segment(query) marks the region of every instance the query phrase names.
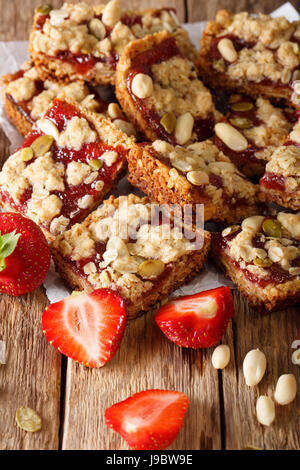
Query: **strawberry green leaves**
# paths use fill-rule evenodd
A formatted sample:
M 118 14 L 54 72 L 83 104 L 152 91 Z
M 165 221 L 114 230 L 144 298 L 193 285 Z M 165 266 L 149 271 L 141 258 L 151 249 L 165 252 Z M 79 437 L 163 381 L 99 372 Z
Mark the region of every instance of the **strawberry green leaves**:
M 0 235 L 0 272 L 4 270 L 6 267 L 5 258 L 6 258 L 12 254 L 16 247 L 19 239 L 20 238 L 20 234 L 16 234 L 16 230 L 13 231 L 13 232 L 2 235 Z

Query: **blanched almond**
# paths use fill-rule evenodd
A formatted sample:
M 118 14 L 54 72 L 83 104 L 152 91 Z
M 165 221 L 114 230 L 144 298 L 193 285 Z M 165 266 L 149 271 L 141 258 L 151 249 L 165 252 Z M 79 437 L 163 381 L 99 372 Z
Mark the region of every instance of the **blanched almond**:
M 55 140 L 58 140 L 60 134 L 58 129 L 54 123 L 48 119 L 44 118 L 46 119 L 39 119 L 36 124 L 41 131 L 45 134 L 52 136 Z
M 178 117 L 177 120 L 175 130 L 175 138 L 176 140 L 179 145 L 183 145 L 189 141 L 192 135 L 193 128 L 194 124 L 194 119 L 192 115 L 188 112 Z
M 218 43 L 218 49 L 223 58 L 228 62 L 233 62 L 237 59 L 238 55 L 234 47 L 234 45 L 232 41 L 228 38 L 222 38 Z
M 214 368 L 219 369 L 224 369 L 228 364 L 230 360 L 230 349 L 228 345 L 223 345 L 223 344 L 216 347 L 212 355 L 212 363 Z
M 106 25 L 112 27 L 114 27 L 116 23 L 121 19 L 122 13 L 121 5 L 119 0 L 111 0 L 111 1 L 107 3 L 103 11 L 102 16 L 102 22 Z
M 92 18 L 94 19 L 90 20 L 88 27 L 89 27 L 89 31 L 98 39 L 101 40 L 105 38 L 106 34 L 106 30 L 104 25 L 101 21 L 101 20 L 97 18 Z
M 254 349 L 249 351 L 245 357 L 243 363 L 243 371 L 246 383 L 249 386 L 253 386 L 258 384 L 262 379 L 265 373 L 266 367 L 266 358 L 264 353 L 258 349 Z
M 274 397 L 277 403 L 281 405 L 286 405 L 290 403 L 295 399 L 297 392 L 297 383 L 294 374 L 284 374 L 279 377 L 277 382 Z
M 291 140 L 297 143 L 300 143 L 300 130 L 295 130 L 291 132 L 289 136 L 290 140 Z
M 273 401 L 270 397 L 266 396 L 260 396 L 257 401 L 256 406 L 256 412 L 258 421 L 262 424 L 266 426 L 270 426 L 273 422 L 275 419 L 275 406 Z
M 152 78 L 148 75 L 142 73 L 138 73 L 132 80 L 131 89 L 134 95 L 141 99 L 144 99 L 152 95 L 153 89 L 153 83 Z
M 265 218 L 262 216 L 253 216 L 245 219 L 244 220 L 241 225 L 242 229 L 249 229 L 255 231 L 261 230 L 260 229 Z
M 110 103 L 108 107 L 108 112 L 109 116 L 111 119 L 115 119 L 123 115 L 122 111 L 120 107 L 117 103 Z
M 196 186 L 198 186 L 205 185 L 209 183 L 209 178 L 207 174 L 203 171 L 199 170 L 196 170 L 188 172 L 186 176 L 189 182 Z
M 248 146 L 248 142 L 246 138 L 236 129 L 228 123 L 217 123 L 215 126 L 215 131 L 218 137 L 232 150 L 238 152 L 245 150 Z

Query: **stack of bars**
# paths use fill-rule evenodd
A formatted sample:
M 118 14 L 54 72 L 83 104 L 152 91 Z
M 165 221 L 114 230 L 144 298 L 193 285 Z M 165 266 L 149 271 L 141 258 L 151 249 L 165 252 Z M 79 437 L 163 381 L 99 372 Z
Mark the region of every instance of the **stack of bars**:
M 232 14 L 223 10 L 205 28 L 198 54 L 186 32 L 180 25 L 173 8 L 153 9 L 138 13 L 123 9 L 119 0 L 112 0 L 105 5 L 65 4 L 59 9 L 43 6 L 36 9 L 29 44 L 30 60 L 18 71 L 2 78 L 4 103 L 8 117 L 25 138 L 23 146 L 7 159 L 0 174 L 0 204 L 7 211 L 18 212 L 32 219 L 41 227 L 50 243 L 55 264 L 65 281 L 73 288 L 88 291 L 103 287 L 117 290 L 126 301 L 129 317 L 133 318 L 162 301 L 174 290 L 191 279 L 201 270 L 209 253 L 254 306 L 260 310 L 275 310 L 300 301 L 300 212 L 300 155 L 299 86 L 296 81 L 300 76 L 300 22 L 291 23 L 283 17 L 274 19 L 266 15 L 251 16 L 247 13 Z M 199 204 L 204 204 L 204 221 L 215 221 L 221 231 L 213 233 L 198 228 L 196 240 L 185 232 L 170 208 L 175 204 L 183 209 L 189 204 L 195 214 Z M 132 195 L 116 197 L 108 195 L 128 169 L 128 181 L 148 197 Z M 153 219 L 153 213 L 160 212 L 162 205 L 169 210 Z

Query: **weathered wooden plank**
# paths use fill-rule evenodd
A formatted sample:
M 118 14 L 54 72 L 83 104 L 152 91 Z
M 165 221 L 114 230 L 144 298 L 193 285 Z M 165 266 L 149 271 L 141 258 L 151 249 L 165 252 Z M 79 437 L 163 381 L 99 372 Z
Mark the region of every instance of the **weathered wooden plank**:
M 153 313 L 149 314 L 129 322 L 120 350 L 110 363 L 101 369 L 90 370 L 69 360 L 66 387 L 66 404 L 62 444 L 64 449 L 128 449 L 126 442 L 116 433 L 106 427 L 104 421 L 104 412 L 107 407 L 139 391 L 156 388 L 182 391 L 188 395 L 190 404 L 183 427 L 170 449 L 219 449 L 221 445 L 218 382 L 217 372 L 212 368 L 210 358 L 211 352 L 187 350 L 178 347 L 169 341 L 160 331 L 156 325 Z
M 300 392 L 294 402 L 286 406 L 276 406 L 276 419 L 274 424 L 268 428 L 259 424 L 256 418 L 255 408 L 257 398 L 261 395 L 273 396 L 278 377 L 285 373 L 293 373 L 296 377 L 299 389 L 300 379 L 300 371 L 298 366 L 292 363 L 291 357 L 293 351 L 291 347 L 294 340 L 300 340 L 300 308 L 291 309 L 266 315 L 262 315 L 252 310 L 250 312 L 246 301 L 236 292 L 235 297 L 235 307 L 236 313 L 232 327 L 228 329 L 223 339 L 223 344 L 229 344 L 234 354 L 228 367 L 222 371 L 222 379 L 224 403 L 225 437 L 225 449 L 243 449 L 249 445 L 253 445 L 263 449 L 298 449 L 300 445 L 300 417 L 299 413 L 300 401 Z M 267 368 L 265 376 L 257 386 L 253 387 L 246 386 L 242 368 L 244 358 L 248 351 L 257 348 L 265 353 L 267 360 Z
M 35 8 L 43 3 L 43 0 L 22 0 L 22 14 L 20 14 L 20 1 L 16 0 L 10 0 L 9 2 L 5 0 L 0 0 L 0 15 L 1 19 L 0 26 L 0 40 L 26 40 L 28 37 L 32 23 L 32 19 Z M 184 0 L 161 0 L 123 0 L 123 5 L 133 10 L 138 11 L 149 8 L 156 8 L 167 6 L 171 6 L 176 9 L 180 21 L 185 22 L 185 11 Z M 65 2 L 62 0 L 52 0 L 49 2 L 55 7 L 59 7 Z M 85 3 L 92 4 L 97 4 L 106 3 L 106 1 L 96 0 L 85 0 Z M 76 0 L 69 0 L 69 3 L 76 3 Z
M 258 12 L 270 13 L 284 3 L 282 0 L 266 0 L 258 2 L 254 0 L 241 0 L 237 2 L 234 0 L 211 0 L 207 1 L 191 0 L 187 0 L 188 20 L 189 22 L 202 21 L 212 19 L 214 19 L 217 11 L 221 9 L 226 9 L 233 12 L 247 11 L 253 13 L 260 13 Z M 300 11 L 300 0 L 291 0 L 290 2 Z
M 6 345 L 7 361 L 5 365 L 0 366 L 0 449 L 57 449 L 59 444 L 60 379 L 61 359 L 60 354 L 48 346 L 41 329 L 40 324 L 41 315 L 48 303 L 42 287 L 30 294 L 15 298 L 7 295 L 0 294 L 0 340 L 4 341 Z M 15 413 L 19 406 L 28 406 L 38 411 L 43 420 L 42 430 L 36 433 L 28 433 L 18 428 L 15 422 Z M 0 130 L 0 153 L 2 162 L 8 154 L 8 141 Z

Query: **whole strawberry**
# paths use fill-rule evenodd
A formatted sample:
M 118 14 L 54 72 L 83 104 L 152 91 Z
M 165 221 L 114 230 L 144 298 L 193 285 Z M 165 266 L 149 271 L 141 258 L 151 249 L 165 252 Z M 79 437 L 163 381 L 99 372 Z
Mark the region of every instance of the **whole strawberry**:
M 46 239 L 41 229 L 31 220 L 16 213 L 7 212 L 0 214 L 0 292 L 7 294 L 18 296 L 32 291 L 41 285 L 49 269 L 50 263 L 50 250 Z

